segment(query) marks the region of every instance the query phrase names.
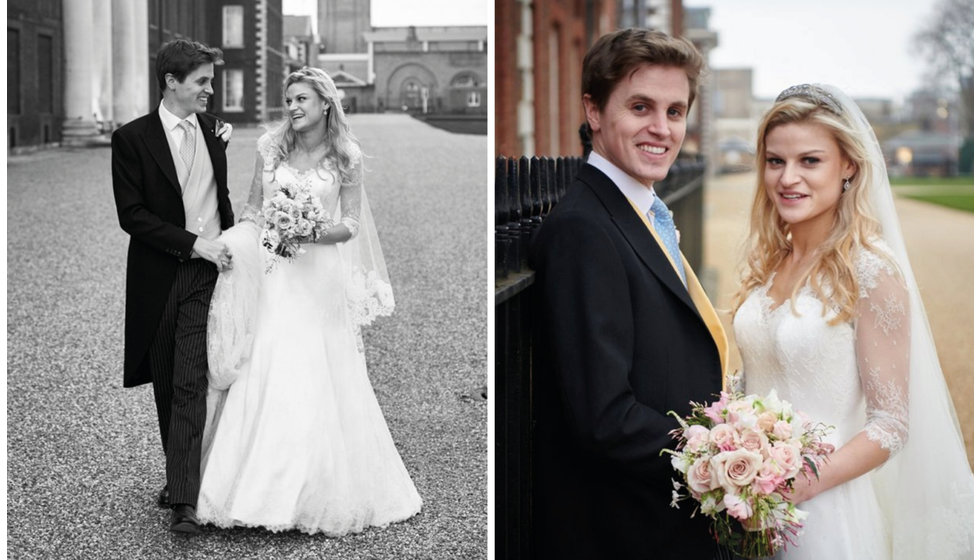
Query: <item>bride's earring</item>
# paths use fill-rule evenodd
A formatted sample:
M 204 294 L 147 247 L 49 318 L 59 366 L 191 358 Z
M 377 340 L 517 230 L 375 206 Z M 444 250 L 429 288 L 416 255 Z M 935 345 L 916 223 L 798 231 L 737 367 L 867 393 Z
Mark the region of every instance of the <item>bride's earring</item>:
M 851 187 L 851 183 L 849 179 L 850 178 L 845 178 L 845 180 L 843 186 L 843 190 L 844 192 L 848 191 Z

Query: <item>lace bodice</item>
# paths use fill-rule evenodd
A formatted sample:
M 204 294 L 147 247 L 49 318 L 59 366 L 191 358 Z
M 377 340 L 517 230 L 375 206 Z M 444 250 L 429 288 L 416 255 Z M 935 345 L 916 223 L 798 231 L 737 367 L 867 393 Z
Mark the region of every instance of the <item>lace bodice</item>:
M 353 237 L 357 235 L 359 227 L 361 189 L 359 183 L 342 184 L 339 172 L 330 165 L 304 170 L 298 170 L 285 161 L 275 164 L 274 158 L 268 135 L 263 135 L 258 142 L 259 161 L 256 166 L 256 171 L 247 206 L 243 213 L 243 219 L 254 219 L 262 205 L 263 200 L 269 199 L 281 185 L 296 184 L 306 185 L 318 197 L 331 220 L 331 225 L 338 222 L 347 227 Z
M 814 420 L 836 426 L 829 443 L 841 446 L 861 431 L 892 454 L 900 450 L 908 437 L 908 391 L 910 338 L 907 308 L 908 296 L 903 279 L 889 260 L 867 248 L 858 252 L 856 266 L 859 288 L 859 297 L 854 318 L 848 322 L 829 325 L 827 321 L 837 313 L 832 309 L 824 311 L 822 303 L 807 283 L 798 294 L 794 311 L 789 299 L 777 306 L 768 295 L 772 280 L 752 292 L 734 316 L 734 329 L 744 366 L 746 393 L 765 394 L 772 389 Z M 883 244 L 875 247 L 887 252 Z

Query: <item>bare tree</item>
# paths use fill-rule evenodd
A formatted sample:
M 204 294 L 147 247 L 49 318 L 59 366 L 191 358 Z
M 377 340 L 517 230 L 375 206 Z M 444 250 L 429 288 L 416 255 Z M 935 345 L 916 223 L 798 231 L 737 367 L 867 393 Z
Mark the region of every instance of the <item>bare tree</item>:
M 932 69 L 930 79 L 942 82 L 952 82 L 959 91 L 961 104 L 963 111 L 963 130 L 969 140 L 973 138 L 974 60 L 974 0 L 937 0 L 933 15 L 914 36 L 913 43 L 917 53 L 931 63 Z

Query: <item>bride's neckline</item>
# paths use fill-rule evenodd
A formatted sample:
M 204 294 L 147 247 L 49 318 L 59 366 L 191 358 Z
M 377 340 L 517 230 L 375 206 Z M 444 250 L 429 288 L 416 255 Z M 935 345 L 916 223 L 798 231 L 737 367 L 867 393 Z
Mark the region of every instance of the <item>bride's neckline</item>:
M 308 175 L 313 172 L 322 167 L 325 171 L 329 171 L 329 165 L 323 165 L 323 163 L 329 164 L 329 160 L 321 160 L 315 165 L 306 169 L 300 169 L 292 164 L 287 160 L 283 160 L 280 165 L 299 175 Z
M 765 311 L 770 314 L 774 314 L 782 308 L 788 305 L 793 299 L 792 293 L 778 302 L 771 296 L 770 291 L 775 280 L 776 273 L 774 272 L 769 278 L 766 284 L 762 286 L 760 293 L 762 300 L 762 306 Z M 798 301 L 801 297 L 810 296 L 812 290 L 808 281 L 804 281 L 800 288 L 796 293 L 796 298 Z

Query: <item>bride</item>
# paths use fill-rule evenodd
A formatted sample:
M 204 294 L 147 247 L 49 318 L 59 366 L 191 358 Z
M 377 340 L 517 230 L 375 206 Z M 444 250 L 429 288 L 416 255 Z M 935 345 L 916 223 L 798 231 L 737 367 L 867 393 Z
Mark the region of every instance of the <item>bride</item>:
M 420 512 L 421 500 L 394 445 L 368 378 L 359 327 L 393 311 L 394 300 L 362 184 L 361 152 L 349 128 L 335 84 L 323 70 L 306 68 L 289 75 L 283 84 L 288 119 L 259 139 L 255 173 L 243 221 L 222 239 L 230 244 L 242 244 L 231 272 L 218 279 L 209 325 L 209 358 L 212 375 L 198 511 L 199 520 L 222 527 L 243 526 L 320 533 L 337 536 L 406 519 Z M 302 251 L 290 260 L 277 257 L 257 243 L 262 204 L 281 187 L 308 188 L 333 218 L 324 234 L 301 245 Z
M 870 125 L 853 101 L 831 86 L 804 85 L 792 87 L 781 93 L 759 126 L 757 159 L 760 174 L 752 208 L 747 270 L 735 303 L 734 332 L 744 363 L 745 392 L 764 395 L 773 389 L 812 419 L 836 427 L 829 441 L 837 448 L 815 477 L 797 484 L 789 498 L 810 513 L 797 547 L 790 545 L 780 559 L 956 559 L 973 557 L 973 477 L 902 238 L 882 154 Z

